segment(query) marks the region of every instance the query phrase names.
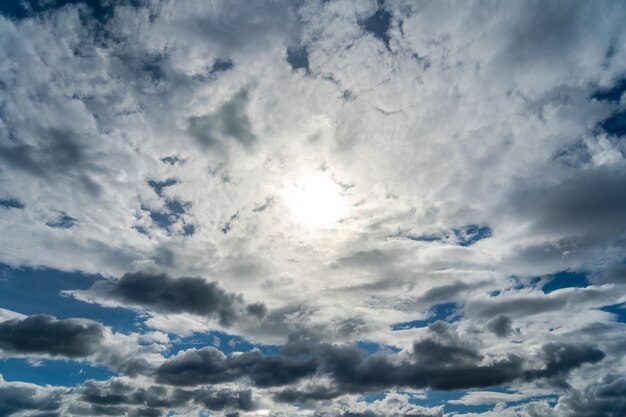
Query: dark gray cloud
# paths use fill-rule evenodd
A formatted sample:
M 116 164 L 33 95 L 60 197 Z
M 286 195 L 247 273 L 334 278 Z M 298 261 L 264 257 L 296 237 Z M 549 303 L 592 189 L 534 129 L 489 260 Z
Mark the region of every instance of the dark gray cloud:
M 545 59 L 555 56 L 567 55 L 578 44 L 580 32 L 578 29 L 585 17 L 580 7 L 581 2 L 575 2 L 565 5 L 555 2 L 547 2 L 544 10 L 535 9 L 527 10 L 521 17 L 513 29 L 509 41 L 511 46 L 502 52 L 515 63 L 529 64 L 528 59 L 536 60 Z
M 194 401 L 202 406 L 211 410 L 216 410 L 231 409 L 247 411 L 253 410 L 255 406 L 251 390 L 235 391 L 224 390 L 212 391 L 208 389 L 194 391 Z
M 56 411 L 59 409 L 63 395 L 61 390 L 44 393 L 38 387 L 28 385 L 4 384 L 0 376 L 0 417 L 7 417 L 20 412 L 40 412 L 35 416 L 57 416 Z
M 217 146 L 229 140 L 234 140 L 245 146 L 251 146 L 256 140 L 256 136 L 253 132 L 251 122 L 246 112 L 246 108 L 249 98 L 248 90 L 244 89 L 234 95 L 231 99 L 220 106 L 214 113 L 201 116 L 197 116 L 189 118 L 189 133 L 201 144 L 208 147 Z
M 173 409 L 194 405 L 211 411 L 234 410 L 251 410 L 255 407 L 251 390 L 214 389 L 209 387 L 192 390 L 155 385 L 141 386 L 134 386 L 127 382 L 119 379 L 112 379 L 107 381 L 88 381 L 76 390 L 83 405 L 82 415 L 86 412 L 106 414 L 108 412 L 117 415 L 126 415 L 126 413 L 136 413 L 143 415 L 148 415 L 163 416 Z
M 614 263 L 603 269 L 596 274 L 589 277 L 590 282 L 595 284 L 612 283 L 617 283 L 621 284 L 626 283 L 626 263 L 618 262 L 620 263 Z
M 260 387 L 281 386 L 290 384 L 304 377 L 314 374 L 318 368 L 315 360 L 296 360 L 278 356 L 264 356 L 258 352 L 248 352 L 237 355 L 225 355 L 215 348 L 211 347 L 206 347 L 198 350 L 192 349 L 180 353 L 166 361 L 156 372 L 156 377 L 158 382 L 174 385 L 190 386 L 204 384 L 209 384 L 232 381 L 245 377 L 249 379 L 255 385 Z
M 588 386 L 583 390 L 573 390 L 560 399 L 557 407 L 559 414 L 568 417 L 620 417 L 626 415 L 626 380 L 623 376 L 611 374 L 606 374 L 599 381 Z
M 509 261 L 517 268 L 536 268 L 540 271 L 552 272 L 567 267 L 571 269 L 579 268 L 593 259 L 597 261 L 604 258 L 603 263 L 621 261 L 626 233 L 626 220 L 622 213 L 626 210 L 626 198 L 622 190 L 626 181 L 626 170 L 621 162 L 607 167 L 601 167 L 572 172 L 568 179 L 560 183 L 540 186 L 519 183 L 503 211 L 509 212 L 522 224 L 528 224 L 528 233 L 544 237 L 537 243 L 519 244 L 516 251 Z
M 501 315 L 490 321 L 487 325 L 488 329 L 499 337 L 505 337 L 512 333 L 512 322 L 511 318 L 507 316 Z
M 536 230 L 564 233 L 598 239 L 609 239 L 617 237 L 626 232 L 626 220 L 623 215 L 626 210 L 626 195 L 622 192 L 626 179 L 626 171 L 619 163 L 618 166 L 596 168 L 575 173 L 567 180 L 559 184 L 540 188 L 524 186 L 519 187 L 510 201 L 511 207 L 520 218 L 532 221 Z
M 51 128 L 41 128 L 39 143 L 35 145 L 27 143 L 13 143 L 7 146 L 0 145 L 0 158 L 7 167 L 35 176 L 43 181 L 50 181 L 60 175 L 69 176 L 88 192 L 93 195 L 98 195 L 101 191 L 101 187 L 89 175 L 89 171 L 93 171 L 95 167 L 81 142 L 80 138 L 77 133 L 69 129 Z
M 525 371 L 525 378 L 530 381 L 540 378 L 545 378 L 550 379 L 553 384 L 564 387 L 569 387 L 566 381 L 566 377 L 570 371 L 586 363 L 596 363 L 604 359 L 605 354 L 596 348 L 586 345 L 574 345 L 562 343 L 548 343 L 542 347 L 545 364 L 544 368 L 537 370 Z
M 43 140 L 40 146 L 35 146 L 27 144 L 18 144 L 11 146 L 0 148 L 0 156 L 7 165 L 31 174 L 43 177 L 51 172 L 64 172 L 82 163 L 85 158 L 83 148 L 79 146 L 73 132 L 56 129 L 50 129 L 41 136 Z
M 495 297 L 503 299 L 492 302 L 479 303 L 484 305 L 477 306 L 480 310 L 481 317 L 495 317 L 507 314 L 518 316 L 522 316 L 538 314 L 563 309 L 567 303 L 566 297 L 548 297 L 527 295 L 527 296 L 512 299 L 505 296 Z
M 92 380 L 86 382 L 79 390 L 81 401 L 94 405 L 103 406 L 136 405 L 144 405 L 151 408 L 174 407 L 183 405 L 190 401 L 193 396 L 192 392 L 182 391 L 173 391 L 161 386 L 151 386 L 147 388 L 136 388 L 122 381 L 113 379 L 105 382 L 94 381 Z
M 329 376 L 334 384 L 330 386 L 315 386 L 306 390 L 287 388 L 276 395 L 276 400 L 287 402 L 330 399 L 348 393 L 372 392 L 400 387 L 407 387 L 419 389 L 454 390 L 491 387 L 511 383 L 517 380 L 532 381 L 545 378 L 557 386 L 564 386 L 566 377 L 570 371 L 587 363 L 596 363 L 604 358 L 604 354 L 594 347 L 583 345 L 547 344 L 542 347 L 542 360 L 544 365 L 538 369 L 527 369 L 525 365 L 526 359 L 512 354 L 486 361 L 484 356 L 477 348 L 458 338 L 451 326 L 443 322 L 437 322 L 429 325 L 429 337 L 415 342 L 410 356 L 396 357 L 390 352 L 379 352 L 368 356 L 359 348 L 347 346 L 321 345 L 316 348 L 320 359 L 319 373 Z
M 488 365 L 479 365 L 483 357 L 479 352 L 463 346 L 447 345 L 434 340 L 428 339 L 414 343 L 412 360 L 397 364 L 392 361 L 390 355 L 376 354 L 363 358 L 363 352 L 353 348 L 332 349 L 327 353 L 324 370 L 331 375 L 343 392 L 359 393 L 376 391 L 395 387 L 430 388 L 438 390 L 450 390 L 476 388 L 494 386 L 513 381 L 521 376 L 523 362 L 521 358 L 510 356 Z
M 6 321 L 0 323 L 0 349 L 10 353 L 25 354 L 41 354 L 74 358 L 86 357 L 95 352 L 104 336 L 104 327 L 96 322 L 73 319 L 58 320 L 50 316 L 42 315 L 36 315 L 21 319 L 14 319 Z
M 422 302 L 430 305 L 437 304 L 457 299 L 461 295 L 466 293 L 472 290 L 486 285 L 486 282 L 469 283 L 457 281 L 450 284 L 432 287 L 425 291 L 418 299 Z
M 230 293 L 221 288 L 216 282 L 209 282 L 201 278 L 191 277 L 173 278 L 165 274 L 158 274 L 142 272 L 124 274 L 118 281 L 99 281 L 92 286 L 93 291 L 131 305 L 144 307 L 158 312 L 169 313 L 190 313 L 205 316 L 217 316 L 223 325 L 231 325 L 239 316 L 246 315 L 262 318 L 267 311 L 265 305 L 261 303 L 245 304 L 241 295 Z

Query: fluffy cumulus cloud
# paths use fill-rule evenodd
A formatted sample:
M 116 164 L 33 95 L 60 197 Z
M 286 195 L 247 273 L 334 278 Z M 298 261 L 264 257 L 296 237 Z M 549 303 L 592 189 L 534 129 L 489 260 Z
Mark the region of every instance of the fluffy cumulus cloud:
M 616 1 L 437 2 L 376 0 L 367 1 L 31 0 L 0 3 L 0 412 L 0 416 L 309 416 L 487 416 L 620 417 L 626 413 L 626 193 L 626 6 Z

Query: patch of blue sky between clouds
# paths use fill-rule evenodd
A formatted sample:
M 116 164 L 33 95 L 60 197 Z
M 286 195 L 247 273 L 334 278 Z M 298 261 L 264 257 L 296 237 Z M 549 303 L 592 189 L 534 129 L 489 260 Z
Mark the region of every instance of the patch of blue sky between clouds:
M 16 199 L 10 198 L 8 199 L 0 199 L 0 207 L 3 207 L 9 209 L 22 209 L 26 206 L 23 203 Z
M 191 203 L 182 202 L 172 199 L 168 199 L 165 203 L 165 209 L 159 211 L 155 210 L 151 210 L 144 206 L 142 209 L 148 211 L 151 219 L 156 226 L 171 233 L 171 229 L 177 222 L 181 221 L 181 216 L 185 214 L 191 207 Z M 183 234 L 187 236 L 195 234 L 195 226 L 191 224 L 183 224 Z M 139 233 L 147 234 L 147 228 L 140 226 L 135 226 L 135 228 Z
M 543 292 L 546 294 L 565 288 L 584 288 L 590 286 L 585 273 L 579 272 L 561 271 L 549 277 L 547 283 L 542 288 Z
M 626 111 L 623 107 L 615 112 L 609 117 L 598 124 L 609 135 L 620 137 L 626 135 Z M 600 101 L 606 101 L 619 104 L 623 95 L 626 91 L 626 78 L 623 78 L 616 81 L 614 85 L 608 88 L 601 89 L 591 96 L 592 99 Z
M 174 185 L 178 183 L 178 181 L 174 178 L 169 178 L 163 181 L 150 180 L 149 179 L 148 184 L 155 192 L 158 196 L 162 196 L 163 190 L 163 189 Z
M 70 216 L 63 212 L 59 212 L 56 218 L 47 222 L 46 225 L 53 228 L 57 228 L 68 229 L 74 227 L 77 221 L 77 219 Z
M 307 75 L 310 71 L 309 64 L 309 57 L 308 52 L 305 46 L 289 46 L 286 51 L 286 60 L 291 66 L 293 70 L 303 69 Z
M 60 8 L 69 4 L 83 4 L 87 6 L 90 14 L 96 20 L 100 22 L 105 22 L 112 14 L 112 2 L 104 0 L 34 0 L 28 1 L 8 0 L 0 1 L 0 14 L 12 19 L 19 20 L 34 16 L 41 13 Z
M 234 67 L 234 63 L 232 59 L 228 58 L 225 59 L 221 58 L 216 58 L 211 65 L 204 68 L 204 70 L 197 73 L 192 76 L 192 79 L 204 83 L 215 81 L 219 75 L 225 72 L 232 70 Z
M 428 312 L 428 318 L 417 320 L 393 324 L 390 328 L 394 331 L 406 330 L 416 328 L 422 328 L 427 326 L 431 323 L 438 321 L 442 321 L 453 322 L 459 320 L 458 311 L 458 305 L 453 302 L 451 303 L 444 303 L 435 305 L 430 308 Z
M 195 333 L 190 336 L 176 338 L 175 335 L 170 335 L 172 339 L 167 351 L 167 355 L 169 356 L 188 349 L 200 349 L 211 345 L 227 355 L 236 352 L 248 352 L 256 349 L 265 355 L 276 355 L 280 354 L 280 346 L 276 345 L 269 345 L 253 344 L 241 337 L 217 331 L 202 333 Z
M 213 75 L 230 70 L 234 68 L 234 64 L 232 60 L 230 59 L 225 59 L 217 58 L 213 63 L 209 71 L 209 73 Z
M 379 392 L 363 394 L 360 397 L 362 400 L 368 403 L 371 403 L 375 401 L 379 401 L 385 398 L 387 394 L 387 391 L 381 391 Z
M 379 8 L 372 16 L 370 16 L 359 23 L 365 31 L 370 33 L 383 42 L 388 51 L 390 48 L 390 40 L 389 31 L 391 24 L 392 16 L 389 11 L 382 7 L 382 1 Z
M 182 164 L 180 163 L 184 162 L 175 155 L 171 155 L 173 156 L 167 156 L 160 159 L 163 163 L 173 166 L 177 164 Z
M 33 383 L 39 385 L 74 386 L 80 385 L 88 379 L 105 380 L 116 374 L 103 366 L 95 366 L 85 362 L 64 360 L 42 360 L 32 363 L 24 359 L 12 358 L 8 359 L 0 360 L 0 373 L 6 381 L 19 381 Z
M 382 345 L 378 343 L 369 341 L 358 341 L 356 346 L 366 352 L 366 354 L 373 354 L 383 350 L 391 351 L 396 353 L 402 350 L 398 348 L 390 345 Z
M 626 323 L 626 303 L 618 304 L 607 306 L 600 308 L 600 310 L 613 314 L 616 321 L 622 323 Z
M 430 407 L 443 406 L 445 412 L 454 413 L 466 413 L 470 412 L 475 413 L 480 413 L 488 411 L 494 406 L 490 405 L 485 405 L 473 406 L 449 403 L 453 401 L 461 399 L 466 392 L 462 391 L 438 391 L 427 389 L 425 392 L 425 398 L 412 398 L 408 401 L 413 404 L 425 407 Z
M 622 96 L 626 90 L 626 77 L 617 81 L 613 86 L 608 88 L 602 89 L 593 94 L 591 98 L 601 101 L 606 101 L 619 102 Z
M 169 232 L 173 225 L 180 221 L 182 216 L 191 208 L 191 204 L 187 202 L 183 202 L 164 196 L 164 189 L 178 184 L 178 180 L 174 178 L 169 178 L 162 181 L 152 180 L 148 180 L 148 184 L 160 198 L 165 199 L 164 210 L 151 210 L 145 207 L 142 208 L 149 212 L 150 217 L 156 226 Z M 191 224 L 183 224 L 182 231 L 184 236 L 192 236 L 195 232 L 195 225 Z M 133 227 L 140 233 L 147 235 L 149 234 L 148 229 L 142 226 Z
M 607 133 L 611 135 L 620 137 L 626 135 L 626 110 L 615 113 L 607 119 L 600 123 L 600 127 Z
M 486 402 L 482 404 L 464 404 L 462 399 L 465 395 L 470 394 L 474 390 L 448 392 L 444 391 L 440 391 L 426 390 L 426 400 L 417 399 L 410 401 L 423 406 L 430 406 L 443 405 L 445 412 L 460 416 L 466 414 L 483 413 L 495 410 L 497 402 Z M 549 395 L 541 395 L 531 396 L 515 401 L 501 401 L 506 403 L 508 408 L 527 403 L 533 400 L 548 399 L 553 407 L 560 396 L 551 394 Z M 516 394 L 516 392 L 507 386 L 500 386 L 486 389 L 479 391 L 487 393 L 510 394 Z
M 470 246 L 478 242 L 478 241 L 492 237 L 493 233 L 492 229 L 488 226 L 473 224 L 469 224 L 464 226 L 447 231 L 437 233 L 419 234 L 414 234 L 410 232 L 402 231 L 398 231 L 389 237 L 394 238 L 407 239 L 414 241 L 447 243 L 465 247 Z
M 94 320 L 110 327 L 115 331 L 127 333 L 140 330 L 141 326 L 138 314 L 129 309 L 117 308 L 106 308 L 96 304 L 86 303 L 60 293 L 64 290 L 86 290 L 95 282 L 103 278 L 98 275 L 88 275 L 76 272 L 66 272 L 49 269 L 40 269 L 24 268 L 14 269 L 5 265 L 0 265 L 0 282 L 2 286 L 0 293 L 0 307 L 26 315 L 47 314 L 61 319 L 76 318 L 84 318 Z

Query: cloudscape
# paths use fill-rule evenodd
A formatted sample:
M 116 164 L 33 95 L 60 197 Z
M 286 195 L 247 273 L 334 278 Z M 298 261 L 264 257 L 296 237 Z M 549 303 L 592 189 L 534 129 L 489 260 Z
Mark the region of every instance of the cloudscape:
M 0 417 L 118 416 L 137 417 L 399 417 L 625 417 L 626 409 L 626 3 L 621 1 L 231 0 L 0 0 Z

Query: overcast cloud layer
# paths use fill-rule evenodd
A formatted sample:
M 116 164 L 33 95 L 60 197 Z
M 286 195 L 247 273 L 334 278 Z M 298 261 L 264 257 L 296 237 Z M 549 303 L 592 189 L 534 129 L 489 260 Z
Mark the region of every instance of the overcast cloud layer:
M 626 4 L 619 1 L 391 1 L 10 0 L 0 3 L 0 294 L 0 372 L 0 416 L 309 416 L 624 417 L 626 411 Z

